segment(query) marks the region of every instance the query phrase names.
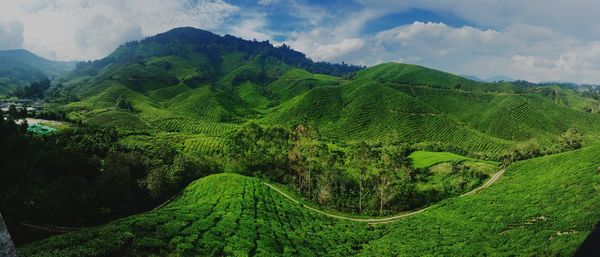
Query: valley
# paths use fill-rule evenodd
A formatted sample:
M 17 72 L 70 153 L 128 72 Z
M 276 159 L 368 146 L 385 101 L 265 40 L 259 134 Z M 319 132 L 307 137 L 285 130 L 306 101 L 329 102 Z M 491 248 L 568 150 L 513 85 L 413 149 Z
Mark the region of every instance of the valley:
M 572 256 L 600 219 L 600 113 L 600 93 L 595 87 L 585 88 L 558 83 L 482 82 L 413 64 L 384 63 L 368 67 L 314 61 L 287 46 L 248 40 L 184 26 L 140 40 L 124 43 L 108 56 L 94 61 L 45 64 L 44 69 L 24 61 L 27 67 L 37 67 L 40 78 L 23 78 L 0 64 L 0 95 L 7 95 L 7 106 L 0 115 L 0 208 L 21 256 L 482 256 Z M 43 109 L 20 113 L 14 103 L 29 97 L 43 104 Z M 24 223 L 39 227 L 71 227 L 67 230 L 42 236 L 22 227 Z M 9 87 L 1 83 L 4 74 L 12 79 Z

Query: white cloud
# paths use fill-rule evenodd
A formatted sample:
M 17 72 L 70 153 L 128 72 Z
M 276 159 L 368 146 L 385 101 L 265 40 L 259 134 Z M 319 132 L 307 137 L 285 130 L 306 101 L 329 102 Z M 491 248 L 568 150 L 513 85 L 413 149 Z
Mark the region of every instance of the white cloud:
M 293 48 L 301 52 L 308 53 L 310 57 L 314 59 L 319 61 L 326 60 L 332 60 L 336 58 L 344 55 L 358 50 L 362 48 L 365 43 L 363 39 L 357 38 L 349 38 L 343 39 L 339 42 L 327 43 L 321 43 L 314 41 L 310 38 L 304 38 L 300 36 L 291 41 L 285 42 Z
M 526 25 L 513 25 L 501 30 L 483 30 L 467 26 L 459 27 L 452 27 L 442 23 L 431 23 L 416 22 L 377 33 L 374 39 L 366 43 L 375 51 L 363 56 L 369 58 L 374 63 L 381 61 L 383 56 L 385 61 L 401 59 L 415 62 L 420 64 L 461 74 L 473 74 L 483 77 L 490 77 L 500 74 L 533 81 L 566 80 L 588 83 L 595 83 L 600 82 L 600 73 L 596 72 L 600 69 L 600 41 L 586 41 L 560 33 L 549 28 Z
M 172 1 L 154 0 L 133 0 L 129 1 L 111 0 L 100 1 L 80 0 L 54 0 L 50 1 L 36 0 L 15 1 L 11 0 L 0 0 L 0 16 L 4 19 L 15 20 L 24 25 L 22 46 L 47 58 L 68 60 L 79 59 L 93 59 L 102 57 L 108 54 L 125 40 L 139 39 L 143 36 L 150 36 L 179 26 L 191 26 L 211 30 L 218 30 L 226 19 L 239 12 L 239 8 L 220 0 L 176 0 Z
M 97 14 L 91 17 L 87 17 L 81 21 L 76 25 L 75 36 L 75 44 L 79 50 L 85 51 L 91 56 L 102 56 L 114 50 L 116 46 L 125 42 L 138 39 L 142 37 L 141 27 L 138 25 L 128 23 L 122 20 L 118 20 L 110 19 L 104 16 Z
M 103 57 L 124 41 L 152 35 L 180 26 L 192 26 L 220 33 L 228 33 L 248 39 L 269 40 L 283 36 L 288 37 L 277 44 L 284 43 L 316 60 L 339 61 L 367 65 L 389 61 L 400 61 L 419 64 L 452 72 L 487 77 L 502 75 L 536 81 L 553 80 L 567 80 L 600 83 L 600 38 L 600 17 L 595 14 L 600 7 L 600 1 L 584 0 L 563 1 L 471 0 L 356 0 L 362 7 L 332 9 L 298 0 L 257 0 L 257 8 L 242 9 L 223 0 L 132 0 L 128 1 L 114 0 L 0 0 L 0 49 L 23 47 L 48 58 L 67 59 L 89 59 Z M 433 23 L 426 20 L 403 25 L 377 33 L 365 35 L 363 31 L 372 19 L 415 8 L 462 19 L 474 25 L 453 27 L 443 23 Z M 276 10 L 281 11 L 283 6 L 288 12 L 276 14 L 291 16 L 296 29 L 292 31 L 274 31 L 271 8 L 280 5 Z
M 237 24 L 230 25 L 227 33 L 249 40 L 253 40 L 255 39 L 259 41 L 272 40 L 271 32 L 266 31 L 266 27 L 267 23 L 265 15 L 260 13 L 253 13 L 244 15 L 243 19 Z
M 24 30 L 23 24 L 17 21 L 13 20 L 14 21 L 0 21 L 0 50 L 15 49 L 23 48 L 22 47 L 24 40 L 23 34 Z

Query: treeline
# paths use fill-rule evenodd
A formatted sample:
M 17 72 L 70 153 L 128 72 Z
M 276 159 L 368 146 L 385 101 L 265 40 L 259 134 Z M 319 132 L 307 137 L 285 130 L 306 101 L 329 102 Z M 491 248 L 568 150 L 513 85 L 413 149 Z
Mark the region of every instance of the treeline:
M 570 127 L 557 138 L 557 143 L 553 148 L 547 149 L 542 148 L 535 140 L 524 142 L 518 145 L 509 152 L 501 156 L 500 160 L 503 166 L 507 166 L 511 163 L 517 161 L 529 159 L 546 155 L 559 153 L 579 149 L 583 147 L 583 141 L 582 136 L 576 127 Z
M 14 95 L 20 98 L 33 98 L 37 99 L 44 98 L 44 93 L 50 88 L 51 84 L 50 80 L 49 79 L 45 79 L 43 80 L 31 82 L 30 85 L 17 89 L 14 93 Z
M 322 142 L 317 131 L 304 125 L 299 125 L 291 129 L 280 127 L 262 127 L 256 124 L 249 124 L 238 130 L 229 137 L 227 153 L 228 157 L 227 162 L 230 166 L 226 168 L 243 174 L 263 177 L 289 186 L 306 198 L 315 201 L 321 205 L 349 212 L 368 214 L 383 215 L 398 211 L 417 208 L 444 198 L 464 192 L 469 187 L 481 182 L 487 176 L 458 163 L 454 164 L 452 174 L 462 181 L 453 185 L 442 185 L 442 189 L 419 189 L 416 185 L 427 181 L 431 175 L 427 169 L 414 169 L 409 156 L 413 150 L 410 146 L 393 141 L 388 144 L 370 144 L 363 142 L 342 147 Z
M 27 133 L 27 125 L 18 125 L 11 119 L 0 119 L 0 208 L 5 216 L 38 223 L 69 226 L 82 226 L 99 224 L 120 217 L 148 210 L 174 195 L 193 180 L 214 172 L 217 168 L 211 162 L 200 157 L 193 157 L 179 153 L 169 146 L 164 146 L 159 150 L 129 149 L 122 147 L 118 142 L 119 136 L 115 130 L 80 127 L 51 136 L 41 137 Z

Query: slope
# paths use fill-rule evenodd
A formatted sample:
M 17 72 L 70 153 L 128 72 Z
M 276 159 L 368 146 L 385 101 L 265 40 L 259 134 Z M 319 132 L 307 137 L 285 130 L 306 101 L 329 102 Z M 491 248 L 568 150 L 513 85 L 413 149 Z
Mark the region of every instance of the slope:
M 317 87 L 297 96 L 275 108 L 261 122 L 266 123 L 286 124 L 307 123 L 318 128 L 324 137 L 337 140 L 368 140 L 372 141 L 385 140 L 392 138 L 411 143 L 425 142 L 429 144 L 436 144 L 453 145 L 455 150 L 460 150 L 473 153 L 490 154 L 498 154 L 508 150 L 514 142 L 487 135 L 453 119 L 392 86 L 360 77 L 339 86 L 325 86 Z
M 441 145 L 443 149 L 473 156 L 486 156 L 495 159 L 527 144 L 538 147 L 540 151 L 554 152 L 561 148 L 560 135 L 574 126 L 583 136 L 585 144 L 592 145 L 600 139 L 600 114 L 584 111 L 584 107 L 598 102 L 593 99 L 584 97 L 571 89 L 558 89 L 548 93 L 542 88 L 523 88 L 506 83 L 485 83 L 470 81 L 458 76 L 414 65 L 388 63 L 361 70 L 349 81 L 338 80 L 328 84 L 326 79 L 322 78 L 318 87 L 307 87 L 295 82 L 285 83 L 283 79 L 274 82 L 273 92 L 290 92 L 280 105 L 271 109 L 260 122 L 267 124 L 289 124 L 307 123 L 318 128 L 325 137 L 339 141 L 376 140 L 386 140 L 393 138 L 410 143 L 419 143 L 423 145 Z M 566 100 L 556 101 L 556 95 L 563 95 Z
M 410 95 L 420 102 L 453 119 L 463 123 L 485 134 L 508 140 L 522 141 L 535 140 L 543 147 L 548 148 L 556 147 L 559 135 L 571 127 L 576 127 L 582 134 L 589 144 L 596 141 L 599 135 L 600 115 L 584 112 L 556 102 L 546 96 L 535 93 L 527 93 L 513 94 L 441 89 L 434 88 L 403 85 L 391 85 L 399 90 Z
M 55 255 L 68 256 L 143 255 L 152 252 L 162 255 L 173 253 L 183 255 L 250 255 L 346 256 L 355 254 L 369 256 L 459 255 L 464 256 L 497 255 L 571 255 L 600 218 L 600 214 L 596 211 L 600 206 L 600 174 L 596 171 L 600 154 L 600 147 L 592 147 L 576 151 L 519 162 L 509 167 L 502 178 L 492 186 L 472 195 L 446 200 L 418 214 L 387 224 L 370 226 L 355 222 L 334 219 L 306 210 L 273 191 L 256 179 L 232 174 L 213 175 L 194 182 L 177 199 L 158 210 L 120 220 L 106 225 L 54 237 L 19 248 L 20 256 L 36 256 Z
M 5 96 L 13 92 L 16 88 L 27 85 L 31 82 L 48 78 L 55 78 L 74 67 L 74 62 L 62 62 L 46 60 L 26 50 L 18 49 L 20 50 L 8 50 L 0 51 L 0 96 L 4 95 Z
M 207 177 L 192 183 L 177 199 L 158 210 L 117 221 L 101 227 L 88 229 L 53 238 L 21 248 L 19 252 L 20 256 L 42 256 L 46 255 L 75 256 L 104 256 L 108 255 L 131 256 L 147 255 L 153 253 L 164 256 L 171 254 L 187 256 L 253 256 L 257 255 L 322 256 L 326 254 L 347 255 L 353 254 L 360 244 L 372 239 L 365 225 L 337 221 L 313 214 L 292 203 L 264 185 L 259 180 L 232 174 L 221 174 Z M 317 235 L 329 239 L 326 241 L 307 240 Z M 347 233 L 343 231 L 357 231 L 358 233 Z
M 391 256 L 395 255 L 410 256 L 418 255 L 479 256 L 484 255 L 507 256 L 570 256 L 591 230 L 600 216 L 596 210 L 600 207 L 600 175 L 597 171 L 600 155 L 600 147 L 596 147 L 523 161 L 510 166 L 499 182 L 479 193 L 474 195 L 446 200 L 421 215 L 389 225 L 390 233 L 367 245 L 361 255 L 370 256 Z
M 217 129 L 222 124 L 227 127 L 258 117 L 259 113 L 278 103 L 280 97 L 285 97 L 270 84 L 279 85 L 282 77 L 288 78 L 294 74 L 300 74 L 298 67 L 334 74 L 343 74 L 357 70 L 362 67 L 355 66 L 314 62 L 286 46 L 276 47 L 267 42 L 248 41 L 230 36 L 221 36 L 202 30 L 191 28 L 178 28 L 143 40 L 125 43 L 108 56 L 97 61 L 80 63 L 74 71 L 65 76 L 66 91 L 82 99 L 80 103 L 72 103 L 66 109 L 74 117 L 78 117 L 85 121 L 105 120 L 114 114 L 116 120 L 125 117 L 116 106 L 117 102 L 131 103 L 134 111 L 130 113 L 143 122 L 150 124 L 149 128 L 172 132 L 195 133 L 206 133 L 222 136 L 227 129 Z M 324 75 L 314 75 L 304 71 L 298 79 L 334 81 L 338 78 Z M 101 112 L 103 117 L 94 119 Z

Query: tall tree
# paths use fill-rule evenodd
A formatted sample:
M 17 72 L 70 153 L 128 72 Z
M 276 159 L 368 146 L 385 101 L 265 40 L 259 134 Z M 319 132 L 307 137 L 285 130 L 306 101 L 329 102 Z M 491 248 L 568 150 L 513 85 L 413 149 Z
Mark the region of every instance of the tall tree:
M 355 171 L 354 176 L 358 183 L 359 187 L 359 200 L 358 202 L 359 212 L 363 213 L 363 200 L 366 196 L 368 192 L 365 192 L 365 188 L 367 180 L 371 177 L 371 169 L 373 158 L 373 153 L 371 148 L 366 142 L 362 141 L 353 148 L 350 157 L 350 162 L 354 168 Z
M 290 166 L 297 178 L 298 187 L 300 191 L 306 190 L 310 200 L 314 198 L 314 181 L 317 176 L 315 173 L 319 171 L 321 159 L 320 157 L 323 150 L 324 145 L 318 142 L 318 134 L 308 126 L 301 124 L 296 126 L 291 137 L 290 150 L 288 156 L 290 162 Z

